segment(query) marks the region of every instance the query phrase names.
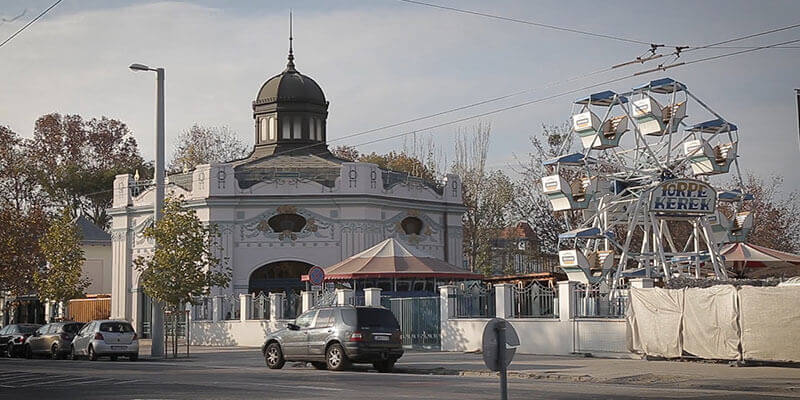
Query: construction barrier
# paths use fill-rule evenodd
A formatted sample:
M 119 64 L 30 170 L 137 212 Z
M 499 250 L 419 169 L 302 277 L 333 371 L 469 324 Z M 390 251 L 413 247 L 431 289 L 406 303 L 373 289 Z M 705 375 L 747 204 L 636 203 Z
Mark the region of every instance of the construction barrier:
M 92 320 L 105 319 L 110 318 L 111 299 L 107 297 L 108 298 L 98 298 L 76 299 L 70 300 L 68 304 L 67 311 L 68 320 L 80 322 L 87 322 Z

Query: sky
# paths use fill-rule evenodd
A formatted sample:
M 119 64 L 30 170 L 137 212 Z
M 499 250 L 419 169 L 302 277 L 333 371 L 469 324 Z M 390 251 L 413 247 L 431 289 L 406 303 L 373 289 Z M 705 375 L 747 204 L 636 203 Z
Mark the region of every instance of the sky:
M 286 64 L 289 10 L 294 12 L 294 46 L 297 70 L 317 80 L 329 101 L 328 136 L 330 145 L 355 145 L 363 152 L 398 150 L 405 145 L 402 138 L 366 144 L 362 143 L 415 130 L 418 137 L 430 136 L 452 160 L 454 133 L 479 121 L 492 124 L 489 164 L 513 174 L 518 161 L 530 150 L 529 137 L 541 131 L 541 125 L 566 122 L 574 99 L 606 89 L 622 92 L 651 79 L 670 77 L 685 83 L 691 92 L 740 129 L 740 167 L 763 177 L 780 173 L 788 190 L 800 189 L 798 118 L 793 88 L 800 88 L 800 42 L 794 48 L 768 49 L 686 66 L 579 90 L 657 66 L 652 64 L 630 66 L 580 79 L 565 81 L 643 55 L 649 46 L 441 10 L 394 0 L 312 1 L 189 1 L 185 2 L 66 0 L 0 49 L 0 122 L 24 137 L 31 136 L 35 120 L 46 113 L 79 114 L 86 118 L 105 116 L 128 123 L 146 159 L 154 158 L 155 75 L 129 71 L 128 65 L 135 62 L 166 68 L 166 110 L 167 158 L 172 151 L 177 134 L 195 124 L 231 127 L 249 144 L 254 136 L 251 104 L 263 82 L 282 71 Z M 698 46 L 800 22 L 800 1 L 673 1 L 663 8 L 663 2 L 579 1 L 478 1 L 428 0 L 433 3 L 653 43 Z M 6 20 L 25 12 L 19 20 L 0 23 L 0 41 L 5 39 L 51 4 L 52 0 L 4 0 L 0 6 L 0 16 Z M 520 91 L 526 92 L 506 99 L 353 138 L 344 136 Z M 758 46 L 800 38 L 800 28 L 728 44 L 732 46 Z M 728 48 L 699 50 L 682 55 L 681 62 L 742 50 Z M 542 98 L 550 99 L 474 119 L 468 117 Z

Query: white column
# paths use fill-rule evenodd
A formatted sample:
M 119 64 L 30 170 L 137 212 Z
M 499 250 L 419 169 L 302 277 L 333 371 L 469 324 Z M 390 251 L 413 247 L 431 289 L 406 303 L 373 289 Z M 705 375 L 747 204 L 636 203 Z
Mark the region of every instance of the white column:
M 269 293 L 270 305 L 270 320 L 275 321 L 283 318 L 283 301 L 285 297 L 285 294 L 281 292 L 282 293 Z
M 251 294 L 240 294 L 240 321 L 244 322 L 245 321 L 252 318 L 252 304 L 251 300 L 252 296 Z
M 51 319 L 51 310 L 54 303 L 48 300 L 49 301 L 45 301 L 44 305 L 45 311 L 45 323 L 49 323 L 52 322 Z
M 371 306 L 376 307 L 381 306 L 381 293 L 382 289 L 378 288 L 364 288 L 365 302 L 365 306 Z
M 352 304 L 353 300 L 353 289 L 348 289 L 343 288 L 341 289 L 335 289 L 336 301 L 336 305 L 347 305 Z
M 630 287 L 635 288 L 653 288 L 654 286 L 654 280 L 651 278 L 632 278 L 634 279 L 630 279 Z
M 494 285 L 495 293 L 496 317 L 505 319 L 513 316 L 513 306 L 512 289 L 513 285 L 505 283 Z
M 440 287 L 440 318 L 443 323 L 455 315 L 455 300 L 450 297 L 455 294 L 456 290 L 456 286 L 452 285 L 444 285 Z
M 573 295 L 577 282 L 573 281 L 558 281 L 559 316 L 559 320 L 564 321 L 571 321 L 574 317 L 575 311 L 575 307 L 573 303 Z
M 213 296 L 213 322 L 217 322 L 224 319 L 223 311 L 223 296 Z
M 302 311 L 300 312 L 305 312 L 309 310 L 313 305 L 313 293 L 309 291 L 301 291 Z

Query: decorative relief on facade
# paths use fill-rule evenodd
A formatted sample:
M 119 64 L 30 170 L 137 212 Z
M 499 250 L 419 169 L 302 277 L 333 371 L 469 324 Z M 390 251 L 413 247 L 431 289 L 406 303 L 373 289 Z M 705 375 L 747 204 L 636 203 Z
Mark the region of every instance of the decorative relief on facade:
M 419 245 L 420 243 L 435 244 L 441 242 L 438 234 L 441 230 L 442 226 L 440 222 L 435 220 L 425 213 L 422 213 L 415 209 L 410 209 L 405 212 L 401 212 L 383 222 L 386 233 L 386 237 L 394 237 L 405 241 L 414 245 Z M 404 225 L 405 220 L 407 225 L 410 219 L 415 219 L 422 223 L 421 229 L 417 230 Z
M 198 184 L 199 188 L 201 191 L 205 190 L 205 174 L 202 172 L 201 171 L 198 175 Z
M 350 168 L 348 175 L 349 177 L 349 188 L 353 188 L 357 187 L 357 172 L 355 168 Z
M 373 168 L 370 173 L 370 188 L 373 189 L 377 188 L 377 172 L 375 168 Z
M 217 175 L 218 189 L 225 189 L 226 187 L 226 174 L 224 170 L 219 170 Z
M 240 240 L 244 242 L 250 242 L 264 239 L 282 241 L 287 240 L 294 241 L 304 239 L 324 239 L 331 240 L 334 236 L 333 221 L 327 218 L 304 209 L 300 209 L 291 205 L 282 205 L 273 210 L 268 210 L 240 225 Z M 280 216 L 295 217 L 282 221 L 275 218 Z M 297 219 L 303 222 L 293 221 Z

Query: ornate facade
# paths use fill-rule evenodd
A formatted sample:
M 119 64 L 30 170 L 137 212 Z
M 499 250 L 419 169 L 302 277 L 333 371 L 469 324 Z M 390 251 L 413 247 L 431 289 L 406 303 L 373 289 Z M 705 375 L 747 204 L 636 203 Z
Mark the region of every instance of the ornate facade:
M 165 182 L 167 195 L 183 196 L 202 221 L 218 225 L 221 234 L 222 256 L 232 269 L 231 285 L 225 289 L 215 287 L 211 293 L 218 295 L 277 290 L 292 290 L 299 285 L 299 274 L 314 265 L 325 267 L 334 264 L 387 238 L 395 238 L 456 266 L 462 266 L 462 187 L 457 175 L 448 175 L 443 183 L 428 182 L 399 172 L 384 170 L 373 164 L 353 162 L 337 158 L 328 151 L 326 124 L 328 103 L 315 81 L 296 70 L 290 49 L 289 62 L 285 70 L 263 84 L 253 104 L 255 135 L 254 151 L 244 159 L 222 164 L 199 165 L 190 172 L 168 176 Z M 142 237 L 143 230 L 153 222 L 154 188 L 136 183 L 130 175 L 118 175 L 114 182 L 112 217 L 112 317 L 132 320 L 140 331 L 148 319 L 147 301 L 139 289 L 139 273 L 131 266 L 134 258 L 151 253 L 154 244 Z

